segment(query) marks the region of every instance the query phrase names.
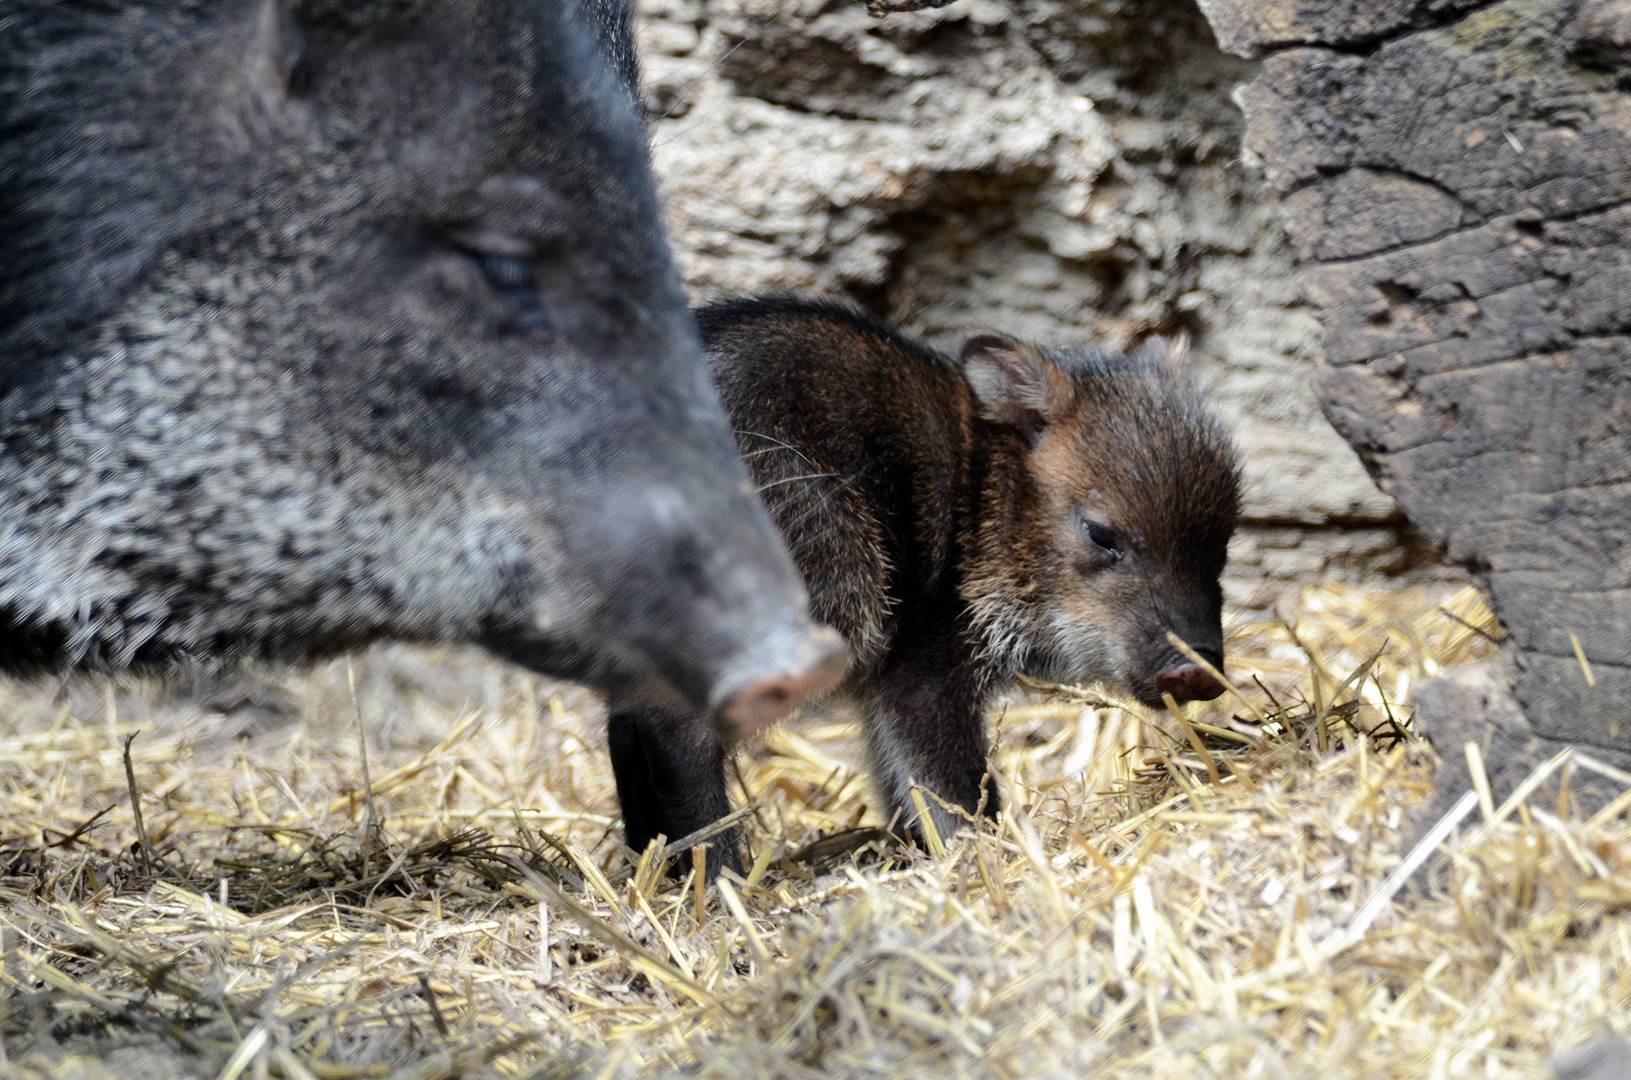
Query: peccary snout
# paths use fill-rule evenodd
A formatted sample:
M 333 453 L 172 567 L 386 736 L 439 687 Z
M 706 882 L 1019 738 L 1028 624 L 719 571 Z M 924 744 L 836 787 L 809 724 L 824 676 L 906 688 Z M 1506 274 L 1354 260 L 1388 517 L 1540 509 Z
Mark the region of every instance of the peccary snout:
M 810 695 L 829 689 L 840 678 L 848 654 L 840 637 L 809 620 L 807 593 L 762 511 L 748 495 L 744 477 L 736 491 L 700 491 L 685 477 L 666 487 L 643 487 L 619 508 L 601 512 L 606 538 L 605 558 L 623 565 L 611 595 L 633 601 L 616 615 L 644 673 L 656 672 L 693 708 L 707 709 L 732 737 L 747 737 L 769 726 Z M 744 561 L 741 551 L 762 551 L 757 562 Z M 623 636 L 614 625 L 602 631 L 610 641 Z
M 767 675 L 755 675 L 737 689 L 729 682 L 725 683 L 724 699 L 718 711 L 729 735 L 739 738 L 750 737 L 777 721 L 804 700 L 832 689 L 842 679 L 849 652 L 838 633 L 826 628 L 818 628 L 811 632 L 801 632 L 790 649 L 779 647 L 770 653 L 770 657 L 789 656 L 779 667 L 776 660 L 770 659 L 764 665 L 771 673 Z
M 1184 661 L 1159 673 L 1155 678 L 1155 684 L 1159 693 L 1171 696 L 1179 705 L 1190 702 L 1212 700 L 1222 695 L 1226 689 L 1222 683 L 1200 665 L 1188 661 Z
M 1226 667 L 1222 639 L 1221 606 L 1216 595 L 1209 595 L 1205 582 L 1198 587 L 1193 589 L 1193 602 L 1184 613 L 1157 620 L 1150 629 L 1148 646 L 1142 651 L 1134 650 L 1135 662 L 1129 681 L 1134 694 L 1146 708 L 1162 709 L 1167 695 L 1179 704 L 1213 700 L 1223 695 L 1227 689 L 1219 677 Z M 1168 591 L 1181 593 L 1185 590 L 1168 585 Z
M 807 594 L 761 506 L 753 497 L 744 472 L 722 470 L 710 454 L 707 468 L 683 455 L 663 464 L 635 449 L 639 459 L 622 464 L 623 483 L 586 480 L 583 503 L 563 514 L 572 527 L 558 533 L 550 560 L 561 577 L 517 590 L 521 595 L 572 595 L 574 603 L 504 624 L 487 644 L 497 652 L 536 671 L 605 688 L 618 700 L 668 703 L 714 717 L 728 736 L 747 737 L 775 722 L 807 697 L 830 688 L 841 677 L 848 655 L 841 639 L 809 618 Z

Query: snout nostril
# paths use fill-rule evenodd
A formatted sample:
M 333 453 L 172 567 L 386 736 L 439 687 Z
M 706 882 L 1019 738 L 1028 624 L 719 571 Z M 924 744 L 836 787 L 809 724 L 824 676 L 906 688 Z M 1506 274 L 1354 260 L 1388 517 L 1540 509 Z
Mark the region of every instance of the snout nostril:
M 842 677 L 849 654 L 840 637 L 828 629 L 812 635 L 804 644 L 792 670 L 757 680 L 735 692 L 723 706 L 722 715 L 731 734 L 738 738 L 750 737 L 773 724 L 806 699 L 832 689 Z
M 1216 699 L 1226 690 L 1223 684 L 1200 665 L 1185 664 L 1158 674 L 1156 680 L 1157 690 L 1163 694 L 1168 694 L 1179 703 Z

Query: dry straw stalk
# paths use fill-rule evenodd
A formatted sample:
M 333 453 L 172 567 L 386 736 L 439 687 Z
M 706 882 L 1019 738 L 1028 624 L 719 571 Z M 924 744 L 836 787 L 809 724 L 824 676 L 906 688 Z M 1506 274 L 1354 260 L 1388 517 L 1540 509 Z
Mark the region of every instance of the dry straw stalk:
M 12 689 L 0 712 L 0 924 L 6 1076 L 372 1077 L 701 1075 L 706 1076 L 1548 1076 L 1545 1055 L 1631 1022 L 1630 794 L 1591 816 L 1556 789 L 1581 763 L 1561 758 L 1504 805 L 1482 787 L 1482 762 L 1502 748 L 1441 748 L 1475 772 L 1474 794 L 1427 844 L 1403 853 L 1399 833 L 1427 788 L 1429 752 L 1413 731 L 1412 687 L 1445 666 L 1487 655 L 1494 624 L 1479 600 L 1331 590 L 1309 590 L 1288 617 L 1240 624 L 1231 633 L 1230 675 L 1239 699 L 1149 717 L 1074 688 L 1019 691 L 997 717 L 1006 818 L 911 852 L 884 837 L 845 718 L 808 716 L 742 757 L 743 823 L 755 855 L 749 877 L 701 894 L 693 878 L 718 836 L 689 837 L 642 854 L 624 851 L 594 703 L 467 656 L 388 652 L 357 663 L 354 700 L 370 742 L 372 785 L 363 786 L 347 668 L 261 684 L 281 712 L 157 704 L 143 688 L 103 697 L 75 688 Z

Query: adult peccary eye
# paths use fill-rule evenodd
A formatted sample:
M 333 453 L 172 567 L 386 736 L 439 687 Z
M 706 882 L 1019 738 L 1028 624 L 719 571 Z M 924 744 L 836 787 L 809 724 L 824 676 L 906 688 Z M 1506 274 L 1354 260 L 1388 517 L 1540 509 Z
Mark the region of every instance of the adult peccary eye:
M 482 253 L 472 257 L 490 285 L 502 293 L 519 293 L 537 290 L 536 272 L 531 261 L 521 257 Z
M 1082 525 L 1090 542 L 1103 550 L 1115 560 L 1119 560 L 1122 556 L 1120 539 L 1115 531 L 1109 527 L 1089 519 L 1083 519 Z

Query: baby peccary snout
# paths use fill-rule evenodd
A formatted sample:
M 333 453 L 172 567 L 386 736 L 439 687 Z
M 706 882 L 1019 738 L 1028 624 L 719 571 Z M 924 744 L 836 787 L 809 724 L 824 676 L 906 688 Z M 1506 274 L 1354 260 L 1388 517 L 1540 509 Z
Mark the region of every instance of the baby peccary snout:
M 1155 681 L 1158 691 L 1173 698 L 1179 703 L 1212 700 L 1222 695 L 1225 689 L 1221 682 L 1198 664 L 1185 663 L 1157 674 Z
M 992 695 L 1019 673 L 1062 682 L 1101 684 L 1150 706 L 1215 698 L 1222 692 L 1221 573 L 1238 512 L 1238 473 L 1232 445 L 1162 346 L 1121 357 L 1093 349 L 1043 349 L 997 335 L 974 338 L 957 359 L 938 353 L 857 312 L 828 303 L 771 297 L 718 303 L 699 313 L 710 364 L 756 484 L 798 565 L 817 619 L 841 632 L 853 657 L 841 690 L 859 705 L 876 780 L 898 825 L 917 832 L 916 785 L 943 836 L 975 813 L 995 814 L 1000 803 L 989 777 L 984 711 Z M 700 723 L 664 708 L 626 709 L 611 715 L 613 761 L 631 846 L 689 834 L 730 811 L 723 779 L 727 745 Z M 739 853 L 728 839 L 717 862 L 739 867 Z

